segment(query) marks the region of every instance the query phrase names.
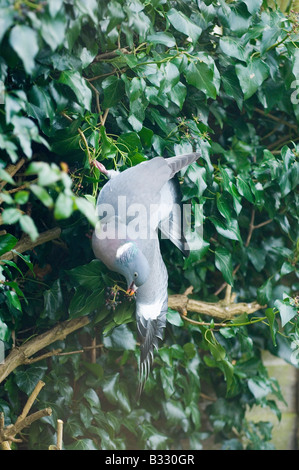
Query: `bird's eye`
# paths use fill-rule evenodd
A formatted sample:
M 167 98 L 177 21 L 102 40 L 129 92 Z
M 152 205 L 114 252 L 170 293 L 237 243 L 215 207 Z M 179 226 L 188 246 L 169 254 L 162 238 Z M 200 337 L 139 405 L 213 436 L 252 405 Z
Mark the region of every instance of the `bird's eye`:
M 136 272 L 134 272 L 134 277 L 137 278 L 138 277 L 138 273 Z

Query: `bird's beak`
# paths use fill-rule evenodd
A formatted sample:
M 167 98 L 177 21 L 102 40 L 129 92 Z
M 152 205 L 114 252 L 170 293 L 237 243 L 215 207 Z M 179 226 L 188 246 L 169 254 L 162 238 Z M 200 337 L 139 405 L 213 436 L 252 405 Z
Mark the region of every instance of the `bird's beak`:
M 131 296 L 135 294 L 137 290 L 137 287 L 133 281 L 128 288 L 126 292 L 127 294 L 127 295 Z

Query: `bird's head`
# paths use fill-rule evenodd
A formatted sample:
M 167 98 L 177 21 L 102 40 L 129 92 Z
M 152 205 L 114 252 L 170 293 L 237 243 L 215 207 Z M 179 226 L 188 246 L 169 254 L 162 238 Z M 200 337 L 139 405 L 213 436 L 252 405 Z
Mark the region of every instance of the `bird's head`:
M 132 295 L 136 292 L 137 288 L 144 284 L 148 278 L 150 269 L 148 262 L 141 250 L 137 247 L 135 243 L 131 242 L 126 242 L 117 249 L 115 263 L 115 269 L 126 278 L 127 284 L 127 294 Z

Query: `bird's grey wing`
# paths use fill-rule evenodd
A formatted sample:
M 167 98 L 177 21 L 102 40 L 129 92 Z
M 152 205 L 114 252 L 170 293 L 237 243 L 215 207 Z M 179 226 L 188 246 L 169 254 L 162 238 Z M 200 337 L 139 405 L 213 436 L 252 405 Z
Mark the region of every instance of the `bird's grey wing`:
M 189 247 L 184 234 L 185 224 L 185 215 L 182 204 L 181 199 L 181 195 L 180 186 L 178 181 L 175 176 L 170 180 L 168 181 L 163 190 L 166 194 L 167 191 L 167 198 L 171 203 L 171 208 L 168 216 L 163 219 L 159 222 L 159 229 L 160 229 L 162 238 L 166 238 L 172 241 L 173 245 L 174 243 L 186 257 L 189 255 Z
M 170 166 L 165 163 L 165 159 L 161 157 L 155 157 L 153 159 L 143 162 L 120 173 L 109 181 L 102 189 L 99 195 L 98 204 L 109 203 L 118 210 L 119 205 L 119 197 L 125 197 L 127 207 L 137 203 L 148 207 L 149 204 L 159 203 L 159 194 L 161 189 L 170 177 L 172 170 Z
M 165 183 L 184 167 L 198 159 L 200 155 L 197 153 L 190 153 L 168 158 L 158 157 L 145 161 L 118 174 L 112 178 L 102 189 L 99 195 L 98 204 L 109 203 L 116 209 L 119 207 L 119 195 L 126 198 L 127 207 L 136 203 L 147 207 L 151 204 L 159 204 L 160 200 L 160 192 Z

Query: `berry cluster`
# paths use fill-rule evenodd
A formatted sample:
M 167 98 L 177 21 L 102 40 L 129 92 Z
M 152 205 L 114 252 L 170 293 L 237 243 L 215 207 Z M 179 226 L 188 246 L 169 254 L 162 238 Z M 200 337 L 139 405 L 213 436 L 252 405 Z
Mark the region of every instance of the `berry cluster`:
M 112 310 L 114 311 L 116 307 L 122 303 L 124 299 L 128 299 L 130 301 L 135 298 L 135 294 L 131 295 L 127 294 L 125 290 L 117 285 L 112 286 L 114 287 L 107 287 L 106 290 L 105 297 L 106 295 L 105 305 L 108 310 Z

